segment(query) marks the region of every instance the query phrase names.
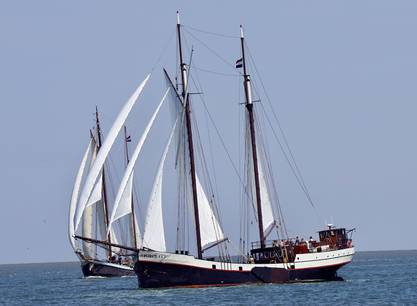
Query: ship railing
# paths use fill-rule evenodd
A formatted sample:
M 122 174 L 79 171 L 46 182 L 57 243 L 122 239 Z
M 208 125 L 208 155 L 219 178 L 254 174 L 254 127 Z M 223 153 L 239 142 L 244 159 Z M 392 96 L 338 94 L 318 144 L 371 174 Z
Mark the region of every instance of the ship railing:
M 290 238 L 288 239 L 281 239 L 269 240 L 265 240 L 264 245 L 264 247 L 284 247 L 295 246 L 304 243 L 308 242 L 302 239 L 301 240 L 296 238 Z M 256 242 L 251 242 L 251 249 L 257 249 L 261 248 L 261 241 L 254 241 Z

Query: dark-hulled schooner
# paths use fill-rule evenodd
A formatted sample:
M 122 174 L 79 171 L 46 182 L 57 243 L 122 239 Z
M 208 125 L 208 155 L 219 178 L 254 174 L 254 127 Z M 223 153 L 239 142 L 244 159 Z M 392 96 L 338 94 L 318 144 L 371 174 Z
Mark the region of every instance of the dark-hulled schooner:
M 189 73 L 192 65 L 184 63 L 181 36 L 181 23 L 177 15 L 177 28 L 179 63 L 179 69 L 181 77 L 181 91 L 171 80 L 165 71 L 167 81 L 178 109 L 177 122 L 177 132 L 178 145 L 176 152 L 176 164 L 180 174 L 178 189 L 183 191 L 184 195 L 180 197 L 178 207 L 190 207 L 195 232 L 196 256 L 190 255 L 181 241 L 173 253 L 154 247 L 142 248 L 138 254 L 138 259 L 134 268 L 141 288 L 153 288 L 186 286 L 190 287 L 232 285 L 250 283 L 284 283 L 288 282 L 334 280 L 338 279 L 337 270 L 351 261 L 355 252 L 351 238 L 351 231 L 344 228 L 337 228 L 331 225 L 319 232 L 319 240 L 290 239 L 285 233 L 282 215 L 278 215 L 273 205 L 275 200 L 271 175 L 268 171 L 268 161 L 257 131 L 258 125 L 252 94 L 251 81 L 246 61 L 244 35 L 242 27 L 240 36 L 241 50 L 241 57 L 236 63 L 236 67 L 243 69 L 243 85 L 245 97 L 246 137 L 245 136 L 247 162 L 245 167 L 246 175 L 245 198 L 253 208 L 258 227 L 259 240 L 248 246 L 248 253 L 234 260 L 223 250 L 217 258 L 205 255 L 209 249 L 227 244 L 228 240 L 224 234 L 213 197 L 205 191 L 200 178 L 202 170 L 196 164 L 195 142 L 191 106 L 191 95 L 189 87 Z M 274 229 L 282 233 L 276 239 L 266 240 Z M 155 231 L 153 239 L 158 239 L 160 231 Z
M 129 199 L 131 222 L 129 229 L 130 234 L 125 232 L 123 236 L 124 244 L 119 244 L 114 228 L 110 228 L 109 217 L 110 213 L 108 204 L 109 202 L 106 184 L 106 174 L 104 164 L 102 165 L 92 189 L 88 191 L 89 195 L 87 201 L 81 207 L 80 191 L 81 183 L 87 181 L 84 174 L 88 161 L 90 164 L 90 171 L 94 170 L 93 166 L 96 161 L 102 146 L 102 136 L 99 118 L 98 111 L 96 108 L 96 127 L 94 131 L 90 131 L 90 141 L 84 155 L 78 172 L 76 178 L 71 201 L 69 217 L 69 237 L 70 243 L 81 264 L 81 269 L 84 277 L 98 276 L 103 277 L 134 276 L 133 266 L 136 256 L 139 237 L 136 232 L 138 226 L 135 218 L 133 200 L 133 196 Z M 131 139 L 127 135 L 126 126 L 124 126 L 125 140 L 126 163 L 128 164 L 129 158 L 127 143 Z M 127 239 L 131 242 L 127 246 Z

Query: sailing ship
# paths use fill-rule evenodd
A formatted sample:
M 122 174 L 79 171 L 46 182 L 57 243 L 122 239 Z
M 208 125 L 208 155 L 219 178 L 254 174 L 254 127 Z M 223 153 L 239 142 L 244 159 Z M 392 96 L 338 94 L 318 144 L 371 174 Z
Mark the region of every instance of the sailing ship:
M 71 200 L 69 215 L 69 240 L 74 251 L 79 258 L 84 276 L 101 276 L 105 277 L 120 276 L 135 276 L 133 268 L 139 249 L 143 246 L 164 249 L 165 241 L 151 239 L 155 226 L 162 223 L 155 216 L 155 212 L 158 217 L 157 199 L 158 190 L 161 186 L 161 182 L 155 185 L 151 195 L 146 218 L 144 235 L 142 236 L 135 212 L 134 197 L 134 168 L 147 138 L 149 132 L 168 94 L 169 88 L 165 93 L 152 115 L 131 156 L 128 151 L 128 144 L 132 139 L 127 134 L 125 123 L 134 106 L 137 102 L 150 77 L 150 73 L 140 84 L 122 108 L 112 125 L 106 138 L 102 142 L 102 137 L 99 118 L 96 109 L 96 126 L 95 133 L 90 132 L 90 141 L 84 155 L 76 177 Z M 116 193 L 111 200 L 106 187 L 106 163 L 110 157 L 110 152 L 122 128 L 124 129 L 125 161 L 124 173 Z M 88 161 L 90 165 L 88 173 L 84 175 Z M 162 172 L 162 168 L 158 171 Z
M 260 241 L 249 243 L 241 239 L 242 255 L 234 258 L 229 255 L 227 247 L 229 240 L 224 233 L 215 198 L 210 188 L 210 183 L 201 153 L 195 151 L 199 146 L 198 139 L 195 135 L 195 120 L 192 108 L 189 76 L 191 67 L 192 51 L 189 63 L 185 63 L 182 46 L 181 33 L 182 26 L 177 12 L 177 30 L 180 84 L 175 84 L 164 69 L 165 76 L 177 110 L 174 127 L 169 142 L 174 134 L 177 141 L 176 156 L 176 168 L 178 172 L 178 193 L 177 248 L 172 252 L 166 251 L 162 213 L 162 174 L 168 143 L 161 161 L 155 181 L 149 208 L 149 227 L 153 229 L 152 234 L 146 237 L 147 244 L 142 245 L 134 268 L 140 288 L 219 286 L 252 283 L 283 283 L 290 282 L 335 280 L 340 279 L 337 274 L 338 269 L 351 262 L 355 251 L 351 240 L 352 231 L 331 225 L 319 232 L 319 240 L 303 240 L 289 238 L 285 228 L 285 224 L 282 214 L 276 209 L 277 201 L 274 191 L 273 177 L 259 130 L 259 124 L 252 92 L 251 78 L 247 66 L 245 38 L 242 26 L 240 30 L 241 57 L 236 63 L 236 68 L 242 69 L 243 85 L 245 100 L 245 177 L 244 200 L 253 209 Z M 191 243 L 187 244 L 187 235 L 183 233 L 188 228 L 194 229 L 196 254 L 192 255 L 189 251 Z M 215 246 L 218 250 L 218 257 L 208 255 Z M 191 226 L 184 217 L 187 212 L 192 220 Z M 273 231 L 278 235 L 275 239 L 267 240 Z
M 98 111 L 96 107 L 95 119 L 96 123 L 95 131 L 90 131 L 90 140 L 77 174 L 73 190 L 69 215 L 69 237 L 70 243 L 81 264 L 82 273 L 85 277 L 94 276 L 108 277 L 117 276 L 134 276 L 133 266 L 137 251 L 138 239 L 136 232 L 137 226 L 134 210 L 133 194 L 127 201 L 131 207 L 128 213 L 131 217 L 129 229 L 123 233 L 124 245 L 120 244 L 113 227 L 107 231 L 110 225 L 109 216 L 109 198 L 107 188 L 107 173 L 104 164 L 106 157 L 103 159 L 101 154 L 103 149 L 102 136 Z M 127 135 L 126 125 L 124 126 L 126 166 L 129 162 L 128 143 L 131 137 Z M 82 182 L 86 185 L 82 194 L 89 193 L 85 202 L 81 202 L 80 189 Z M 88 187 L 88 180 L 94 172 L 99 176 L 95 179 L 95 183 Z M 88 162 L 90 163 L 90 171 L 88 175 L 84 175 Z M 109 140 L 114 142 L 114 139 L 106 139 L 104 149 L 108 148 Z M 97 173 L 96 163 L 102 163 Z M 129 239 L 131 241 L 130 245 L 126 244 Z M 97 247 L 101 247 L 101 251 Z

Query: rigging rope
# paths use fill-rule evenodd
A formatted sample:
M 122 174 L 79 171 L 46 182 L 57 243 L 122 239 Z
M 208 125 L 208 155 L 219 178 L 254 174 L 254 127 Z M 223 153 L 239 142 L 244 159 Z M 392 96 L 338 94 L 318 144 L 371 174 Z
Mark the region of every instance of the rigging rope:
M 222 61 L 234 71 L 236 71 L 235 64 L 229 62 L 221 56 L 221 55 L 211 48 L 205 43 L 199 39 L 189 31 L 187 30 L 185 31 L 197 41 L 199 42 L 206 48 Z
M 237 36 L 225 34 L 213 32 L 196 28 L 188 25 L 184 25 L 184 23 L 182 26 L 190 29 L 194 31 L 200 32 L 202 33 L 211 35 L 221 37 L 227 38 L 238 39 L 241 37 L 239 36 Z
M 287 154 L 284 149 L 281 142 L 279 141 L 278 136 L 275 131 L 269 118 L 264 108 L 262 107 L 265 113 L 265 117 L 266 117 L 271 128 L 274 136 L 278 143 L 285 157 L 291 168 L 294 175 L 302 190 L 305 194 L 309 203 L 315 210 L 318 215 L 317 209 L 311 197 L 300 170 L 296 161 L 293 153 L 290 147 L 277 115 L 267 92 L 264 84 L 261 78 L 254 60 L 248 46 L 246 46 L 248 51 L 249 56 L 255 70 L 256 75 L 260 82 L 264 93 L 266 97 L 277 125 L 284 141 L 285 147 L 287 148 L 290 158 L 289 159 Z M 291 158 L 292 164 L 290 161 Z
M 201 68 L 194 65 L 192 65 L 192 68 L 201 71 L 217 75 L 232 77 L 240 77 L 240 75 L 239 74 L 235 74 L 220 72 L 215 71 Z

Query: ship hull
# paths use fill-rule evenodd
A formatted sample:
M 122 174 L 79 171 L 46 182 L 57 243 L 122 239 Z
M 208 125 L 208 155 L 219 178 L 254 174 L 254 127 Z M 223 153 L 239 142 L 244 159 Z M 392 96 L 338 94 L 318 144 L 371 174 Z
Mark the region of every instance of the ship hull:
M 93 277 L 91 276 L 100 277 L 114 277 L 131 276 L 135 276 L 135 272 L 134 272 L 133 268 L 129 267 L 129 266 L 111 263 L 94 260 L 85 260 L 81 262 L 81 267 L 84 277 Z
M 228 264 L 204 260 L 199 260 L 189 256 L 165 253 L 157 253 L 152 255 L 155 256 L 168 256 L 164 259 L 152 258 L 150 253 L 139 255 L 139 259 L 135 265 L 135 272 L 138 277 L 139 287 L 144 288 L 187 287 L 222 286 L 244 284 L 267 283 L 284 283 L 314 281 L 325 281 L 342 280 L 337 275 L 337 270 L 344 265 L 350 262 L 353 252 L 343 252 L 346 254 L 337 257 L 335 254 L 325 254 L 324 256 L 320 254 L 322 258 L 314 258 L 314 260 L 301 260 L 297 263 L 289 265 L 279 264 Z

